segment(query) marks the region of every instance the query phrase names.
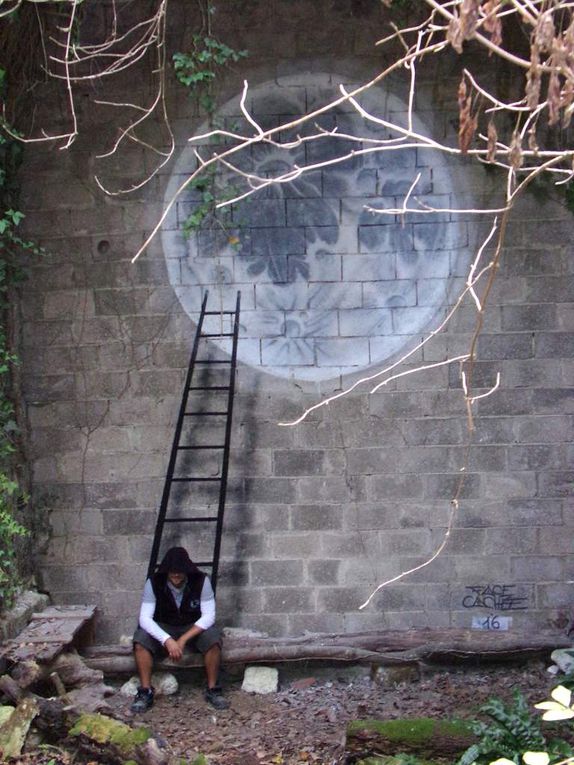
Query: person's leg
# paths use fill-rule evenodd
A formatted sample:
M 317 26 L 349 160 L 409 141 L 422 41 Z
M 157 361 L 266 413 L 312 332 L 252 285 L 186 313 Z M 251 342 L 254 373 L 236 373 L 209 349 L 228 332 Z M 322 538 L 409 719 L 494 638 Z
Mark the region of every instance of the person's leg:
M 151 652 L 139 643 L 134 643 L 134 656 L 141 687 L 144 688 L 151 688 L 151 678 L 153 666 L 153 656 Z
M 221 661 L 221 634 L 217 627 L 214 626 L 209 628 L 199 635 L 192 646 L 192 650 L 200 651 L 203 655 L 207 682 L 207 689 L 205 694 L 205 698 L 208 703 L 217 709 L 223 710 L 229 708 L 229 703 L 223 698 L 221 689 L 218 685 L 219 672 Z
M 140 683 L 133 702 L 131 706 L 131 711 L 135 713 L 144 712 L 153 706 L 154 698 L 154 692 L 151 682 L 154 656 L 161 648 L 161 644 L 140 628 L 138 627 L 133 637 L 134 656 Z
M 204 655 L 204 662 L 207 679 L 208 690 L 214 688 L 218 683 L 218 678 L 221 661 L 221 649 L 219 644 L 214 644 Z

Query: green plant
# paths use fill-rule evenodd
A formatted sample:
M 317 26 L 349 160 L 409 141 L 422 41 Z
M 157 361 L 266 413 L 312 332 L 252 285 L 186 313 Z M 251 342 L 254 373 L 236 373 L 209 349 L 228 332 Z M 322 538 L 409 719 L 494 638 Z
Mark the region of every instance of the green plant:
M 236 62 L 248 55 L 246 50 L 237 51 L 208 34 L 206 36 L 198 34 L 193 36 L 193 49 L 188 53 L 176 52 L 173 56 L 175 74 L 178 81 L 190 90 L 190 96 L 198 96 L 199 102 L 208 114 L 212 114 L 215 108 L 215 101 L 211 86 L 217 75 L 217 71 L 231 62 Z
M 192 211 L 186 218 L 181 227 L 186 238 L 203 225 L 218 226 L 227 232 L 230 212 L 227 208 L 223 213 L 216 214 L 216 201 L 225 201 L 233 198 L 237 193 L 237 188 L 231 184 L 225 187 L 219 187 L 217 172 L 214 167 L 210 167 L 191 181 L 187 186 L 196 192 L 199 198 L 194 202 Z M 237 237 L 229 232 L 228 241 L 234 247 L 238 246 L 240 241 Z
M 214 126 L 214 116 L 216 105 L 214 86 L 219 71 L 233 62 L 237 62 L 248 55 L 247 50 L 236 50 L 218 40 L 212 33 L 211 20 L 216 8 L 208 0 L 205 10 L 206 27 L 205 34 L 194 34 L 192 49 L 188 52 L 177 52 L 172 55 L 176 79 L 187 88 L 191 97 L 197 98 L 200 105 L 208 115 L 210 124 Z M 211 167 L 189 183 L 189 188 L 199 192 L 199 199 L 182 225 L 184 234 L 187 238 L 204 224 L 213 221 L 225 228 L 225 222 L 216 216 L 216 201 L 227 201 L 236 195 L 235 188 L 219 183 L 215 168 Z
M 474 763 L 490 763 L 501 758 L 520 765 L 524 752 L 548 752 L 551 762 L 570 756 L 572 752 L 567 742 L 560 739 L 547 740 L 541 729 L 540 721 L 531 713 L 529 706 L 520 691 L 516 690 L 513 695 L 514 699 L 513 704 L 507 704 L 497 698 L 492 698 L 479 709 L 489 718 L 489 722 L 475 721 L 470 726 L 479 739 L 478 743 L 472 745 L 466 750 L 458 761 L 458 765 L 470 765 Z
M 18 588 L 19 580 L 16 553 L 17 539 L 28 533 L 23 525 L 15 520 L 14 513 L 26 503 L 19 485 L 13 478 L 14 471 L 15 441 L 18 431 L 13 404 L 10 397 L 12 371 L 17 362 L 17 358 L 11 349 L 7 327 L 10 289 L 23 279 L 23 271 L 18 262 L 18 255 L 23 251 L 39 254 L 42 250 L 34 242 L 23 239 L 19 233 L 19 226 L 25 216 L 17 207 L 17 187 L 16 174 L 22 155 L 21 145 L 0 130 L 0 608 L 9 607 Z M 6 73 L 0 68 L 0 96 L 4 88 Z

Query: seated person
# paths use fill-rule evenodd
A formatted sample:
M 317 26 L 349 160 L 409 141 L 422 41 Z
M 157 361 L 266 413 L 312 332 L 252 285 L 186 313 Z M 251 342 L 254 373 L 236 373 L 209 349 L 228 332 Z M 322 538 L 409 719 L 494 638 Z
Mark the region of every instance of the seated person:
M 167 655 L 175 662 L 181 660 L 185 648 L 203 654 L 207 680 L 206 701 L 218 709 L 226 709 L 229 705 L 222 695 L 221 688 L 217 685 L 221 656 L 221 634 L 215 623 L 215 597 L 209 578 L 191 560 L 183 547 L 173 547 L 167 551 L 156 572 L 146 581 L 139 616 L 139 626 L 133 635 L 134 653 L 140 684 L 130 710 L 143 713 L 153 705 L 154 695 L 151 679 L 154 658 L 161 658 Z

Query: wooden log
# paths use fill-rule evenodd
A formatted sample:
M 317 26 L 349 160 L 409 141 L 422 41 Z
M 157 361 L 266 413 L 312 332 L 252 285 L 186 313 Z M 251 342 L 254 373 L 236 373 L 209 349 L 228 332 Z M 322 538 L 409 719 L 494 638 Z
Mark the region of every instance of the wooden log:
M 65 735 L 67 728 L 67 711 L 62 698 L 52 698 L 48 699 L 22 690 L 14 680 L 7 675 L 1 675 L 0 680 L 0 691 L 11 701 L 17 704 L 26 698 L 32 698 L 38 707 L 38 713 L 35 719 L 35 726 L 41 731 L 49 735 L 51 740 L 57 740 Z
M 424 760 L 446 759 L 454 761 L 471 745 L 476 742 L 476 736 L 471 732 L 469 724 L 462 721 L 437 720 L 429 718 L 414 718 L 385 721 L 375 720 L 363 720 L 353 721 L 348 725 L 345 745 L 346 763 L 354 763 L 372 757 L 405 753 L 413 754 Z
M 22 699 L 18 704 L 15 710 L 10 717 L 0 728 L 0 758 L 4 761 L 12 757 L 19 757 L 22 751 L 30 725 L 39 712 L 38 704 L 34 698 L 28 697 Z
M 468 630 L 434 630 L 385 631 L 345 634 L 309 634 L 292 638 L 268 638 L 256 633 L 247 634 L 243 631 L 228 630 L 224 632 L 223 647 L 223 662 L 228 664 L 265 663 L 299 660 L 320 660 L 376 664 L 391 666 L 423 661 L 428 662 L 449 660 L 526 658 L 530 656 L 548 653 L 556 648 L 570 646 L 572 641 L 563 634 L 549 633 L 528 634 L 508 633 L 485 633 Z M 83 657 L 88 667 L 100 670 L 105 674 L 133 673 L 135 667 L 131 646 L 91 646 L 84 651 Z M 191 654 L 179 663 L 165 661 L 158 663 L 157 667 L 169 669 L 201 665 L 202 658 Z

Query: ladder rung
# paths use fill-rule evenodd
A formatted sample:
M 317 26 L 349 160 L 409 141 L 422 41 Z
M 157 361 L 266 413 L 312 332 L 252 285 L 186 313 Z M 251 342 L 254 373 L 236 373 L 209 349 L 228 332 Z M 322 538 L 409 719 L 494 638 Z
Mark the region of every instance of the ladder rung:
M 217 516 L 212 517 L 210 516 L 205 517 L 182 518 L 172 519 L 168 518 L 164 519 L 164 523 L 172 523 L 195 522 L 217 522 Z
M 193 477 L 179 477 L 170 479 L 174 482 L 220 482 L 222 478 L 215 478 Z
M 182 446 L 178 446 L 177 449 L 180 450 L 214 450 L 221 449 L 225 448 L 225 445 L 186 445 Z
M 230 386 L 191 386 L 187 389 L 190 390 L 224 390 L 229 390 Z
M 231 359 L 220 360 L 200 359 L 196 359 L 196 364 L 229 364 L 231 363 Z
M 194 563 L 199 567 L 206 566 L 213 567 L 213 561 L 199 561 Z
M 201 333 L 201 338 L 210 337 L 233 337 L 234 333 L 230 332 L 232 333 Z
M 233 315 L 237 312 L 231 310 L 228 310 L 224 311 L 205 311 L 204 315 Z
M 228 412 L 222 411 L 224 412 L 218 411 L 208 411 L 204 412 L 186 412 L 184 416 L 227 416 Z

